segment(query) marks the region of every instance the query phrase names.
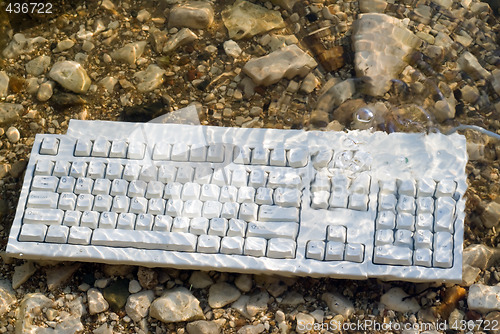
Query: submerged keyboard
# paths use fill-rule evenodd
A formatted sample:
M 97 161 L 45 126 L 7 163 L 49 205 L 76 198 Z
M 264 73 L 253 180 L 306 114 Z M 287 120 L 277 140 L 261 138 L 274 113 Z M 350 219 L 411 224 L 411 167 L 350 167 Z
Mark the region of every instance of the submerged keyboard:
M 274 273 L 282 275 L 323 276 L 360 279 L 374 277 L 390 280 L 461 282 L 464 208 L 466 149 L 465 137 L 459 135 L 386 133 L 365 131 L 339 132 L 230 128 L 167 124 L 147 124 L 71 120 L 67 135 L 36 135 L 15 218 L 10 232 L 7 253 L 18 258 L 83 261 L 255 273 Z

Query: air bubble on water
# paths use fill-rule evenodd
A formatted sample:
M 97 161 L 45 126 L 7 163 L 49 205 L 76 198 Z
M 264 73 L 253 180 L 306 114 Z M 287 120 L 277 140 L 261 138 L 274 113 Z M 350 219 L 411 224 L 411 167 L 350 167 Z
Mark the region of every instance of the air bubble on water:
M 374 117 L 373 111 L 366 107 L 361 107 L 363 108 L 359 108 L 355 113 L 356 120 L 360 122 L 367 123 L 371 121 Z

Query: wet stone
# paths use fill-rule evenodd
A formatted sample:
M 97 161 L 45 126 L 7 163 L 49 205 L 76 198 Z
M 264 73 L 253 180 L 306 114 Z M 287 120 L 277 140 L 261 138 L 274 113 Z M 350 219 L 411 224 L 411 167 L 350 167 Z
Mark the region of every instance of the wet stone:
M 19 130 L 15 127 L 11 127 L 7 129 L 6 133 L 5 133 L 8 140 L 12 143 L 17 143 L 20 139 L 20 134 Z
M 67 93 L 59 92 L 52 96 L 51 100 L 50 98 L 50 103 L 63 108 L 74 106 L 83 105 L 84 105 L 88 102 L 85 99 L 78 95 Z
M 468 295 L 467 299 L 468 309 L 481 312 L 486 312 L 496 310 L 500 310 L 500 286 L 488 286 L 481 284 L 475 284 L 470 286 Z
M 108 303 L 101 292 L 97 289 L 93 288 L 87 291 L 87 296 L 89 312 L 91 315 L 100 313 L 105 311 L 109 308 L 109 304 Z
M 234 283 L 238 289 L 243 292 L 248 292 L 251 290 L 253 283 L 251 275 L 245 274 L 241 274 L 236 278 Z M 260 107 L 258 114 L 262 111 Z M 250 112 L 252 116 L 252 112 Z
M 166 53 L 173 51 L 180 47 L 184 46 L 198 39 L 198 36 L 188 28 L 183 28 L 166 41 L 163 48 L 163 52 Z
M 216 322 L 212 321 L 199 320 L 187 324 L 186 329 L 189 334 L 217 334 L 221 332 L 219 325 Z
M 55 83 L 51 81 L 48 81 L 41 84 L 37 92 L 37 99 L 42 102 L 48 101 L 52 96 L 53 94 L 53 88 L 55 84 Z
M 84 93 L 90 88 L 91 81 L 87 74 L 85 70 L 80 63 L 73 61 L 61 61 L 53 65 L 49 73 L 49 77 L 58 83 L 65 88 L 73 92 L 78 93 Z
M 57 45 L 53 50 L 52 49 L 53 53 L 57 53 L 68 50 L 69 49 L 73 47 L 75 43 L 70 39 L 67 39 L 60 41 Z
M 45 270 L 46 274 L 47 286 L 50 291 L 52 291 L 58 288 L 64 283 L 71 278 L 75 271 L 80 267 L 79 263 L 71 265 L 64 264 L 56 267 L 50 267 Z
M 149 308 L 154 299 L 154 292 L 150 290 L 146 290 L 138 293 L 133 294 L 129 296 L 125 308 L 127 314 L 133 321 L 137 322 L 146 317 L 149 311 Z
M 488 203 L 481 217 L 483 224 L 486 228 L 490 228 L 498 226 L 498 225 L 500 221 L 500 203 L 495 202 L 491 202 L 489 203 Z
M 176 27 L 185 27 L 195 29 L 206 29 L 212 24 L 214 17 L 214 11 L 212 7 L 209 3 L 200 1 L 189 1 L 185 3 L 177 5 L 171 9 L 169 16 L 168 23 L 169 28 Z
M 298 313 L 296 316 L 296 332 L 300 334 L 307 333 L 311 327 L 312 329 L 315 322 L 315 318 L 310 315 L 305 313 Z
M 220 282 L 222 283 L 217 283 L 211 286 L 209 290 L 208 298 L 208 302 L 211 308 L 220 308 L 224 306 L 237 300 L 241 295 L 240 291 L 233 286 L 224 282 Z
M 162 69 L 156 65 L 149 65 L 145 71 L 141 71 L 134 74 L 134 77 L 138 83 L 137 88 L 139 92 L 149 92 L 159 87 L 163 83 L 164 79 L 164 75 L 166 71 Z
M 28 261 L 23 264 L 15 267 L 14 274 L 12 278 L 12 285 L 13 289 L 17 289 L 18 288 L 24 283 L 36 272 L 36 268 L 33 262 L 32 261 Z
M 199 306 L 199 302 L 186 288 L 180 287 L 167 291 L 160 297 L 154 300 L 150 308 L 150 316 L 163 322 L 167 323 L 184 321 L 199 320 L 204 318 L 203 312 Z
M 232 40 L 227 40 L 229 41 L 225 41 L 223 45 L 225 53 L 230 56 L 234 58 L 236 58 L 240 56 L 242 52 L 241 48 L 239 46 L 236 42 Z
M 5 71 L 0 71 L 0 98 L 5 97 L 7 96 L 8 92 L 9 81 L 9 77 Z
M 194 271 L 191 276 L 189 280 L 189 282 L 193 288 L 198 289 L 203 289 L 213 284 L 213 280 L 210 277 L 207 272 L 199 271 Z
M 408 294 L 400 288 L 392 288 L 381 296 L 380 303 L 384 304 L 387 309 L 399 312 L 409 312 L 416 313 L 420 309 L 420 305 L 418 303 L 415 298 L 408 298 Z
M 125 305 L 129 296 L 129 290 L 128 292 L 129 283 L 129 279 L 119 279 L 113 282 L 107 287 L 103 289 L 103 297 L 106 299 L 112 311 L 117 312 L 122 309 Z
M 327 293 L 322 294 L 322 300 L 326 303 L 331 312 L 337 313 L 343 316 L 344 318 L 348 318 L 354 311 L 354 307 L 351 301 L 342 295 L 338 293 Z
M 111 56 L 114 60 L 125 63 L 129 65 L 133 65 L 142 54 L 147 44 L 144 40 L 139 42 L 130 43 L 119 49 L 111 53 Z

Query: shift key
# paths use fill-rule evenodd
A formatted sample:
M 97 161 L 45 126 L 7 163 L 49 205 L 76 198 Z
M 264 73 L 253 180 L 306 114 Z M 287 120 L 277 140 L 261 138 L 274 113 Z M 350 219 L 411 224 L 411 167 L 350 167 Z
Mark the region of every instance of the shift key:
M 29 208 L 25 210 L 23 221 L 24 224 L 37 224 L 56 225 L 60 225 L 62 221 L 64 213 L 62 210 L 56 209 L 39 209 Z
M 284 207 L 268 205 L 261 205 L 259 211 L 258 216 L 258 220 L 264 222 L 299 222 L 299 209 L 294 207 Z

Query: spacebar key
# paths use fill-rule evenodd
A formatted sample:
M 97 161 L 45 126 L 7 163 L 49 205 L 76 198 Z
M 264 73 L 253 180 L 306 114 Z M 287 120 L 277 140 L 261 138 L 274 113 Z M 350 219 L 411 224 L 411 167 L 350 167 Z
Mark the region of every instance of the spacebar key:
M 390 245 L 385 245 L 381 246 L 377 246 L 375 249 L 374 260 L 373 260 L 375 264 L 403 265 L 412 265 L 412 250 L 407 247 L 402 247 Z
M 148 231 L 126 230 L 100 229 L 96 229 L 93 234 L 91 244 L 95 245 L 117 247 L 129 247 L 143 249 L 156 249 L 178 251 L 187 251 L 191 252 L 195 250 L 197 239 L 196 235 L 187 233 Z

